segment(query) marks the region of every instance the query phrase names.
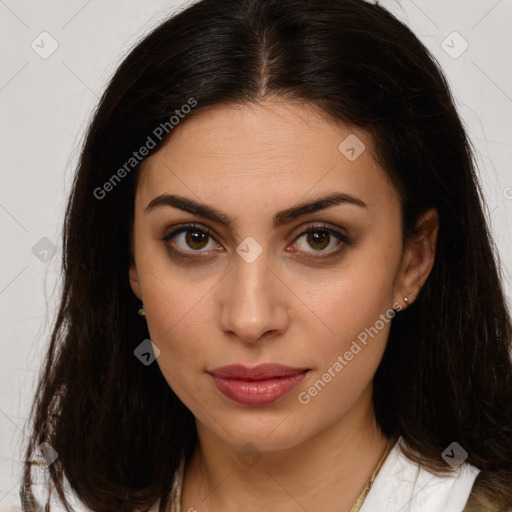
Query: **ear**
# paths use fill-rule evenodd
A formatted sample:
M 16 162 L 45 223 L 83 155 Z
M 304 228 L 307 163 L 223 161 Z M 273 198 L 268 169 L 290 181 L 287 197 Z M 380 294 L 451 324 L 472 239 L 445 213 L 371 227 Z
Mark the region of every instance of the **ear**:
M 130 286 L 134 294 L 141 300 L 142 300 L 141 288 L 136 267 L 136 263 L 132 255 L 130 259 L 131 260 L 129 270 L 129 278 Z
M 417 223 L 417 235 L 412 238 L 408 241 L 402 257 L 401 267 L 397 279 L 395 289 L 395 302 L 401 304 L 403 310 L 415 300 L 428 277 L 434 264 L 437 238 L 439 226 L 439 216 L 436 208 L 431 208 L 423 213 Z M 404 301 L 405 296 L 408 300 Z

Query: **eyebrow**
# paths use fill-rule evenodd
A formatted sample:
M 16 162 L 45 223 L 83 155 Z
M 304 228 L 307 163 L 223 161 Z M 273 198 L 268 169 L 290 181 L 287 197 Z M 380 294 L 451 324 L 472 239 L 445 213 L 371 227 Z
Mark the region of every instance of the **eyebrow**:
M 286 224 L 301 216 L 323 210 L 330 207 L 342 204 L 346 204 L 353 205 L 364 208 L 368 208 L 367 204 L 360 199 L 348 194 L 336 192 L 309 202 L 302 203 L 284 210 L 275 214 L 273 218 L 273 227 L 278 227 Z M 211 220 L 229 227 L 233 226 L 234 220 L 226 214 L 213 207 L 182 196 L 171 194 L 163 194 L 153 198 L 143 212 L 148 213 L 158 207 L 165 206 L 170 206 Z

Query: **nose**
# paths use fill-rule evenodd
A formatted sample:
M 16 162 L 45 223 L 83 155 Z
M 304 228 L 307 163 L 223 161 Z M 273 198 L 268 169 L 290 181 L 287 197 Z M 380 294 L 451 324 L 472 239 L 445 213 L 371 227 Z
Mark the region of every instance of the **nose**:
M 286 300 L 290 300 L 289 295 L 285 291 L 285 286 L 279 278 L 276 271 L 269 266 L 267 254 L 265 250 L 256 260 L 249 263 L 235 253 L 233 257 L 233 267 L 222 286 L 222 296 L 221 327 L 224 332 L 236 337 L 246 343 L 252 343 L 269 336 L 285 332 L 289 322 L 289 315 Z

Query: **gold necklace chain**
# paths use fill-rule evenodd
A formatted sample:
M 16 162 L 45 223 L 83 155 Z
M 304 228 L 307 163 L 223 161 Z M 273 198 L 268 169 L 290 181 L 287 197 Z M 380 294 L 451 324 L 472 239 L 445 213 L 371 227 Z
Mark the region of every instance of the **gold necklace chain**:
M 362 491 L 348 512 L 359 512 L 370 490 L 379 471 L 387 457 L 390 450 L 392 440 L 391 437 L 388 441 L 386 448 L 377 465 L 370 478 L 365 485 Z M 182 459 L 176 474 L 171 492 L 169 512 L 181 512 L 181 495 L 184 473 L 184 460 Z
M 370 490 L 379 471 L 387 457 L 390 450 L 392 440 L 391 437 L 388 441 L 386 448 L 377 465 L 370 478 L 367 482 L 363 490 L 352 506 L 349 512 L 359 512 Z

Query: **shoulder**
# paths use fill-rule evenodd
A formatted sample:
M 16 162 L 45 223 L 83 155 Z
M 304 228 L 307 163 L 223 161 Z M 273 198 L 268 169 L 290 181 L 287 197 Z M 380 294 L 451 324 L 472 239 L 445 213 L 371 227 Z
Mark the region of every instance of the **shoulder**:
M 467 502 L 476 478 L 480 472 L 478 468 L 466 463 L 462 464 L 449 475 L 440 477 L 431 473 L 420 465 L 407 458 L 400 450 L 400 445 L 403 441 L 401 437 L 391 451 L 380 470 L 362 507 L 360 512 L 371 512 L 377 510 L 381 512 L 389 512 L 399 510 L 406 512 L 462 512 Z

